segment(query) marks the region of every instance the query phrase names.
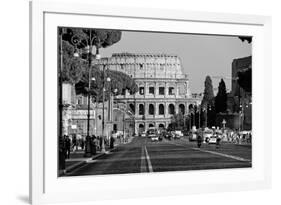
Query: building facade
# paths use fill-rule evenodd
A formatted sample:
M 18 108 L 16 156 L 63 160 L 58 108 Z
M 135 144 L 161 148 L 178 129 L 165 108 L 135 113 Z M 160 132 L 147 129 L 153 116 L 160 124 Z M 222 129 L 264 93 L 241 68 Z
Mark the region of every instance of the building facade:
M 111 98 L 109 101 L 105 102 L 105 127 L 104 134 L 108 136 L 113 132 L 124 132 L 128 134 L 138 134 L 146 130 L 150 127 L 161 128 L 167 128 L 171 122 L 171 118 L 174 114 L 181 113 L 186 116 L 190 113 L 188 109 L 190 105 L 199 105 L 202 99 L 202 95 L 197 95 L 191 94 L 188 76 L 184 74 L 180 59 L 177 55 L 155 54 L 144 54 L 118 53 L 111 56 L 111 57 L 93 61 L 93 65 L 102 67 L 106 66 L 107 69 L 119 71 L 125 73 L 134 79 L 139 88 L 138 92 L 132 95 L 128 92 Z M 74 86 L 67 84 L 63 84 L 63 102 L 64 106 L 63 113 L 63 134 L 76 135 L 86 136 L 87 130 L 87 97 L 79 95 L 75 95 Z M 102 135 L 102 103 L 96 103 L 92 102 L 90 114 L 90 135 Z
M 145 131 L 150 127 L 163 128 L 167 128 L 171 121 L 172 116 L 177 113 L 188 114 L 188 108 L 190 104 L 201 104 L 201 97 L 195 98 L 191 95 L 189 84 L 189 80 L 187 75 L 183 73 L 182 68 L 181 61 L 179 57 L 175 55 L 155 54 L 144 54 L 122 53 L 112 54 L 112 57 L 102 59 L 93 63 L 101 66 L 106 65 L 108 69 L 123 72 L 132 77 L 138 85 L 139 91 L 133 95 L 131 95 L 127 92 L 120 96 L 115 97 L 114 101 L 113 116 L 112 122 L 114 131 L 125 130 L 129 132 L 139 133 Z M 131 112 L 126 112 L 123 116 L 120 112 L 120 109 L 115 108 L 120 104 L 124 105 Z
M 238 130 L 251 130 L 252 128 L 252 96 L 251 92 L 248 92 L 243 89 L 238 83 L 238 73 L 250 69 L 252 69 L 252 56 L 246 56 L 248 57 L 238 58 L 233 60 L 232 63 L 232 82 L 231 91 L 228 95 L 228 109 L 233 115 L 233 113 L 239 116 L 235 118 L 234 122 L 235 122 L 232 126 L 232 128 L 234 128 Z

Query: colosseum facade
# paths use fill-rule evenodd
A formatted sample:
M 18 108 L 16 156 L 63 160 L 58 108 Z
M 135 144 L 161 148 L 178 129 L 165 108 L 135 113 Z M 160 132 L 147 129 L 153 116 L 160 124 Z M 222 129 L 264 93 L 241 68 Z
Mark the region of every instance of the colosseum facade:
M 108 69 L 123 72 L 134 78 L 140 90 L 132 96 L 127 91 L 124 95 L 115 97 L 114 102 L 115 106 L 119 104 L 125 104 L 127 108 L 131 111 L 132 116 L 125 115 L 125 120 L 120 119 L 123 115 L 113 114 L 111 121 L 115 130 L 119 130 L 125 127 L 122 123 L 125 121 L 126 129 L 132 129 L 136 134 L 146 130 L 150 127 L 154 127 L 159 128 L 163 127 L 167 128 L 171 120 L 171 116 L 180 112 L 185 115 L 188 114 L 188 108 L 190 104 L 199 104 L 201 100 L 192 97 L 189 85 L 189 80 L 188 75 L 183 73 L 183 69 L 180 58 L 176 55 L 156 54 L 117 53 L 108 58 L 103 58 L 97 62 L 92 62 L 101 66 L 106 65 Z

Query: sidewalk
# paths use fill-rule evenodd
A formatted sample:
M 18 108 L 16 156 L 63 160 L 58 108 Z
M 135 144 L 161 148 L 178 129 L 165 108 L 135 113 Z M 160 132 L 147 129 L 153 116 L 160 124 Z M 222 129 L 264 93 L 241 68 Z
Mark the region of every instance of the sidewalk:
M 106 150 L 107 151 L 103 153 L 98 150 L 97 149 L 96 154 L 90 157 L 85 158 L 84 155 L 85 151 L 83 150 L 77 150 L 75 151 L 70 153 L 70 159 L 66 159 L 65 165 L 66 167 L 65 172 L 63 173 L 62 169 L 59 174 L 60 174 L 60 176 L 64 175 L 66 173 L 70 172 L 82 166 L 88 162 L 92 160 L 96 159 L 107 154 L 115 149 L 120 145 L 129 143 L 132 141 L 133 137 L 131 137 L 125 142 L 121 142 L 119 141 L 114 144 L 114 148 L 110 149 L 108 145 L 107 144 L 105 148 Z

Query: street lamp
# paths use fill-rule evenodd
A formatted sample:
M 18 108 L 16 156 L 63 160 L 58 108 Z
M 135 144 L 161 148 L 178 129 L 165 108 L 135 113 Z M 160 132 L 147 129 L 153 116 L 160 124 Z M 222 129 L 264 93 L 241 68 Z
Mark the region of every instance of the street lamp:
M 101 152 L 104 153 L 106 152 L 105 147 L 104 141 L 105 135 L 104 133 L 105 129 L 105 112 L 104 114 L 105 108 L 105 64 L 103 67 L 103 80 L 104 78 L 103 82 L 102 97 L 103 104 L 102 115 L 102 141 Z M 107 77 L 106 80 L 106 82 L 110 82 L 111 81 L 110 77 Z M 109 110 L 108 111 L 109 113 Z
M 80 38 L 74 35 L 71 40 L 73 44 L 77 47 L 78 44 L 82 43 L 83 40 L 84 40 L 89 44 L 85 46 L 86 54 L 87 52 L 88 68 L 88 83 L 87 102 L 88 106 L 87 115 L 87 128 L 86 143 L 84 157 L 91 157 L 92 154 L 91 149 L 90 130 L 90 112 L 91 96 L 90 92 L 91 88 L 91 81 L 96 79 L 91 75 L 92 57 L 93 56 L 95 56 L 95 60 L 99 60 L 101 56 L 100 55 L 98 52 L 98 48 L 96 54 L 93 54 L 93 40 L 97 38 L 96 37 L 92 37 L 92 32 L 90 32 L 89 35 L 89 41 L 88 39 L 78 39 Z M 79 57 L 78 49 L 77 48 L 75 48 L 74 57 Z

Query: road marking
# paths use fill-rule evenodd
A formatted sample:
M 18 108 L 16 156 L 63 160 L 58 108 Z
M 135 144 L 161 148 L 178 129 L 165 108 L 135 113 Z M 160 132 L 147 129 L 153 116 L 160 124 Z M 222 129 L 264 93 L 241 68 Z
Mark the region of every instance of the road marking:
M 151 163 L 150 158 L 147 151 L 146 146 L 144 148 L 145 150 L 146 158 L 148 166 L 148 168 L 149 172 L 153 172 L 152 164 Z
M 146 158 L 144 148 L 142 145 L 141 159 L 141 166 L 140 171 L 141 173 L 146 172 L 147 172 L 146 165 Z
M 251 162 L 251 160 L 236 156 L 225 154 L 213 151 L 205 150 L 198 148 L 191 148 L 191 149 L 199 151 L 208 153 L 221 156 L 233 159 L 240 161 L 247 162 Z M 186 146 L 182 144 L 179 144 L 171 142 L 169 143 L 179 146 L 186 147 Z
M 210 153 L 212 154 L 221 156 L 237 160 L 239 161 L 250 162 L 251 160 L 240 157 L 235 156 L 221 153 L 213 151 L 205 150 L 203 150 L 199 148 L 192 148 L 193 150 L 197 150 L 203 152 Z

